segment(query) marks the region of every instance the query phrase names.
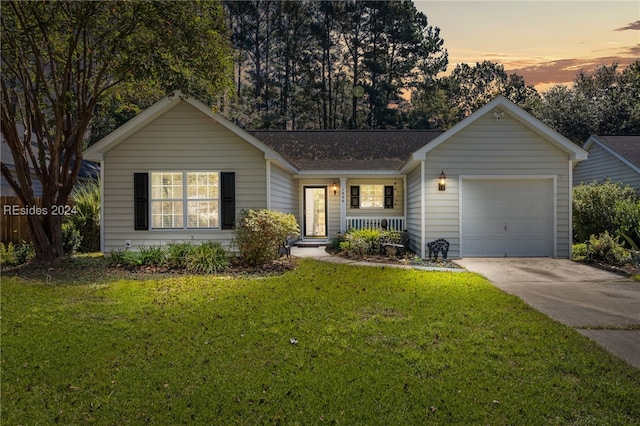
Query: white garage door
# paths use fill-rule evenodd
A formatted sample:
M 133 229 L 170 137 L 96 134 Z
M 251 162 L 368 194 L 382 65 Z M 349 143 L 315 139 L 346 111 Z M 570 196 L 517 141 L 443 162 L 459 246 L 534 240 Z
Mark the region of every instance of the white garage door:
M 462 179 L 461 256 L 513 257 L 538 256 L 553 256 L 553 181 L 549 179 L 500 179 L 490 180 Z

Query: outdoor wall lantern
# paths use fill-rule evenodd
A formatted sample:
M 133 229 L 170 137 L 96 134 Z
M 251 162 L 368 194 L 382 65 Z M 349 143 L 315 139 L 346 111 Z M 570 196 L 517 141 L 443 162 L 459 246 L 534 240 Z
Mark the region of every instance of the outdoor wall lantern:
M 338 187 L 335 181 L 334 180 L 332 187 L 332 189 L 335 196 L 337 193 Z
M 439 174 L 438 186 L 438 190 L 441 191 L 445 191 L 446 187 L 446 174 L 445 176 L 443 169 L 440 175 Z

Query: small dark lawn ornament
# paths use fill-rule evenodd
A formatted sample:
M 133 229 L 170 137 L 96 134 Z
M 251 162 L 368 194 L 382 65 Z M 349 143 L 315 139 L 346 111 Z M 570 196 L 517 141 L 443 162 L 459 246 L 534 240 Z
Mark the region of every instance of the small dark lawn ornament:
M 286 258 L 290 258 L 291 254 L 291 246 L 287 239 L 284 239 L 282 243 L 279 247 L 278 249 L 278 253 L 279 257 L 281 257 L 286 254 Z
M 427 247 L 429 252 L 429 259 L 431 259 L 433 254 L 435 260 L 439 259 L 438 258 L 438 253 L 441 252 L 443 260 L 447 259 L 448 250 L 449 248 L 449 242 L 443 239 L 439 239 L 434 241 L 427 243 Z

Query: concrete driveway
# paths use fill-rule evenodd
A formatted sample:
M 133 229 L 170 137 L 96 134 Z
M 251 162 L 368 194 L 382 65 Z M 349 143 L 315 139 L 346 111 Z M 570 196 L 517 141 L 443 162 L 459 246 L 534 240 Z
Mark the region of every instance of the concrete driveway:
M 636 367 L 640 367 L 640 282 L 635 282 L 619 275 L 565 259 L 537 258 L 466 258 L 454 261 L 469 271 L 481 274 L 503 291 L 517 296 L 531 306 L 563 324 L 570 326 Z M 628 329 L 633 325 L 636 329 Z

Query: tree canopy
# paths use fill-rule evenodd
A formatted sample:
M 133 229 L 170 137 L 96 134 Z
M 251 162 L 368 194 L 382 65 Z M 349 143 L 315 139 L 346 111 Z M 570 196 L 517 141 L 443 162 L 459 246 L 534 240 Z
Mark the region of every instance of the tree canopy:
M 74 1 L 32 2 L 3 2 L 2 23 L 1 103 L 2 134 L 12 153 L 15 166 L 15 173 L 3 162 L 1 166 L 2 173 L 25 206 L 37 205 L 29 170 L 33 171 L 42 184 L 42 210 L 48 214 L 27 216 L 37 256 L 40 260 L 50 262 L 63 256 L 61 228 L 62 217 L 53 214 L 52 206 L 66 205 L 79 170 L 85 140 L 95 108 L 124 85 L 151 87 L 158 91 L 182 90 L 206 101 L 216 99 L 230 84 L 231 52 L 222 9 L 218 3 L 204 1 L 174 2 L 118 1 L 78 2 Z
M 437 27 L 430 26 L 426 16 L 417 10 L 412 2 L 394 0 L 390 1 L 319 1 L 315 2 L 265 1 L 224 2 L 235 50 L 235 100 L 227 103 L 223 112 L 244 127 L 293 129 L 378 128 L 404 127 L 400 117 L 408 103 L 407 92 L 420 84 L 425 77 L 431 78 L 447 68 L 447 54 Z
M 638 59 L 620 72 L 616 63 L 599 67 L 591 73 L 583 71 L 578 72 L 572 86 L 557 85 L 546 91 L 540 99 L 530 105 L 531 112 L 537 117 L 575 143 L 582 144 L 593 134 L 605 135 L 640 134 L 640 63 Z

